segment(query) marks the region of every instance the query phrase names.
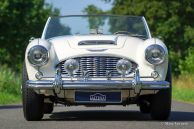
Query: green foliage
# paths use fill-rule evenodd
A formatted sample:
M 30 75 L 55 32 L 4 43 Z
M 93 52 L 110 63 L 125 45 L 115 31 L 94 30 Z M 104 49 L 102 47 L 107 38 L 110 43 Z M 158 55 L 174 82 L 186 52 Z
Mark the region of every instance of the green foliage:
M 71 34 L 71 28 L 67 26 L 65 26 L 61 24 L 59 19 L 57 18 L 52 18 L 52 20 L 51 20 L 47 29 L 47 33 L 45 38 L 47 39 L 52 37 L 64 35 L 68 35 Z
M 103 10 L 102 10 L 94 5 L 88 5 L 83 11 L 83 12 L 91 15 L 92 14 L 104 14 Z
M 89 17 L 88 21 L 89 19 L 89 25 L 90 29 L 98 29 L 99 26 L 104 24 L 104 20 L 106 20 L 101 17 L 99 17 L 93 18 L 95 17 L 91 18 Z M 90 15 L 93 14 L 104 14 L 104 12 L 100 9 L 98 8 L 94 5 L 90 5 L 84 9 L 83 12 L 84 12 Z
M 193 0 L 181 1 L 170 1 L 164 0 L 160 1 L 156 0 L 149 1 L 151 0 L 143 0 L 145 1 L 139 0 L 127 0 L 123 1 L 119 0 L 115 0 L 113 4 L 112 13 L 115 14 L 136 15 L 140 15 L 145 16 L 147 20 L 151 30 L 153 33 L 153 35 L 157 35 L 162 37 L 168 47 L 172 50 L 178 52 L 180 51 L 181 55 L 182 55 L 186 54 L 181 50 L 185 50 L 190 46 L 194 45 L 193 39 L 194 35 L 194 23 L 190 21 L 192 20 L 190 19 L 194 19 L 194 8 L 194 2 Z
M 11 57 L 6 48 L 0 48 L 0 61 L 3 61 L 4 64 L 6 64 L 10 61 Z
M 52 6 L 45 4 L 44 0 L 31 0 L 27 1 L 21 0 L 1 0 L 0 3 L 0 27 L 1 25 L 0 34 L 0 63 L 3 64 L 7 64 L 12 67 L 17 69 L 21 66 L 16 64 L 21 64 L 22 61 L 24 57 L 25 49 L 28 43 L 28 40 L 32 37 L 40 37 L 45 23 L 48 17 L 52 12 Z M 54 10 L 53 13 L 57 13 L 57 10 Z
M 194 47 L 192 47 L 188 49 L 188 53 L 184 60 L 180 60 L 179 68 L 182 74 L 193 74 L 194 76 Z
M 171 52 L 170 58 L 173 62 L 172 61 L 173 68 L 173 72 L 176 74 L 181 72 L 178 68 L 180 58 L 184 58 L 186 56 L 187 50 L 190 46 L 194 46 L 194 22 L 192 21 L 194 18 L 194 1 L 192 0 L 177 1 L 161 0 L 151 0 L 153 1 L 147 0 L 101 0 L 107 2 L 111 2 L 113 6 L 111 10 L 111 11 L 108 12 L 112 14 L 129 15 L 135 15 L 144 16 L 147 20 L 148 24 L 153 35 L 157 37 L 162 37 L 162 39 L 165 43 Z
M 1 66 L 0 64 L 0 104 L 4 104 L 11 103 L 19 102 L 21 101 L 20 97 L 21 95 L 20 88 L 21 84 L 21 80 L 20 76 L 19 76 L 6 66 Z
M 109 18 L 109 23 L 108 23 L 110 27 L 110 32 L 114 33 L 118 31 L 118 30 L 121 31 L 125 31 L 131 33 L 131 34 L 146 35 L 146 30 L 143 23 L 142 24 L 142 19 L 140 18 L 135 18 L 137 19 L 125 17 L 120 18 L 116 17 L 111 17 L 113 18 Z
M 174 87 L 172 93 L 172 95 L 173 99 L 177 100 L 181 100 L 182 101 L 194 103 L 194 91 L 190 89 L 183 88 L 184 86 L 182 88 L 178 87 Z
M 179 66 L 178 68 L 181 58 L 181 53 L 180 52 L 170 51 L 169 52 L 169 61 L 170 61 L 173 73 L 173 75 L 178 76 L 179 75 L 181 71 L 180 72 Z
M 21 96 L 19 95 L 15 95 L 7 93 L 1 92 L 0 95 L 0 105 L 11 104 L 18 103 L 16 104 L 21 103 Z
M 173 99 L 189 102 L 194 103 L 194 84 L 193 86 L 194 79 L 194 75 L 192 74 L 187 74 L 185 73 L 183 74 L 178 77 L 173 77 L 173 84 L 172 93 Z
M 20 87 L 21 85 L 20 80 L 21 80 L 20 76 L 19 76 L 6 66 L 0 66 L 0 92 L 4 92 L 9 93 L 16 95 L 20 94 Z

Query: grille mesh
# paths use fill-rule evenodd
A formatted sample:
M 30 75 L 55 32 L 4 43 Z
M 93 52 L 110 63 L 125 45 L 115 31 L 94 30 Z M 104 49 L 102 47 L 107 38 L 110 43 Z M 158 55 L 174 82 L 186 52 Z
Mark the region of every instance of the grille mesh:
M 122 75 L 117 71 L 116 67 L 117 61 L 123 58 L 114 57 L 98 56 L 88 56 L 86 57 L 81 57 L 73 58 L 79 62 L 79 69 L 74 75 L 74 77 L 83 77 L 83 73 L 84 71 L 89 73 L 89 77 L 92 78 L 106 78 L 107 76 L 107 72 L 110 71 L 111 71 L 111 77 L 119 77 Z M 63 61 L 58 65 L 60 65 L 61 71 L 63 76 L 68 77 L 69 77 L 68 73 L 65 71 L 64 66 L 65 61 Z M 133 66 L 131 71 L 132 73 L 137 66 L 134 62 L 131 62 Z

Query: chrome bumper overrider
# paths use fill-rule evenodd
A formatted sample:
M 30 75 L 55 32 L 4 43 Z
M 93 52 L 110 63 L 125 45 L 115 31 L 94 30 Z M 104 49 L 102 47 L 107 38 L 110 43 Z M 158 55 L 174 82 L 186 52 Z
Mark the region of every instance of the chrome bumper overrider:
M 81 80 L 77 81 L 67 80 L 62 80 L 62 78 L 59 70 L 57 70 L 54 81 L 52 80 L 35 80 L 37 81 L 28 80 L 26 83 L 28 87 L 28 88 L 37 89 L 51 89 L 55 90 L 56 93 L 60 93 L 60 90 L 103 90 L 128 90 L 132 89 L 136 92 L 134 93 L 139 93 L 141 89 L 142 90 L 155 90 L 166 89 L 170 87 L 170 86 L 169 82 L 165 81 L 141 81 L 140 78 L 139 74 L 139 70 L 137 70 L 135 71 L 133 80 Z

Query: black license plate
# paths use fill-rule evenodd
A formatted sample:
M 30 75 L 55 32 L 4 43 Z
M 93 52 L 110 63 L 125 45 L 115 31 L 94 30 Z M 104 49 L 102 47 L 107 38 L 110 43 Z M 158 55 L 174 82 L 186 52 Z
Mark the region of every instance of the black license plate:
M 80 91 L 76 91 L 75 94 L 75 101 L 78 102 L 93 103 L 117 103 L 121 102 L 121 92 L 90 92 Z

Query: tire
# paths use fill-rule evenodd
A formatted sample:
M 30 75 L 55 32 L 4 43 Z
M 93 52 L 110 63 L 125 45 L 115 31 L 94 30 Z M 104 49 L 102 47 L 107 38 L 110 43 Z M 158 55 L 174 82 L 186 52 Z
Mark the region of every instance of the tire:
M 43 110 L 43 111 L 45 114 L 49 114 L 53 112 L 54 106 L 54 104 L 52 103 L 44 103 Z
M 37 121 L 42 119 L 43 115 L 43 107 L 44 97 L 35 93 L 35 91 L 31 89 L 28 89 L 26 85 L 26 81 L 28 80 L 28 77 L 25 64 L 23 65 L 22 78 L 22 96 L 23 108 L 24 118 L 28 121 Z
M 141 103 L 139 107 L 140 107 L 140 112 L 145 114 L 150 113 L 151 109 L 151 108 L 150 104 L 142 103 Z
M 153 96 L 151 104 L 151 118 L 155 120 L 167 120 L 170 114 L 171 110 L 171 94 L 172 90 L 171 81 L 171 68 L 169 64 L 168 69 L 166 79 L 170 84 L 170 88 L 169 89 L 165 89 L 161 90 L 155 95 Z

